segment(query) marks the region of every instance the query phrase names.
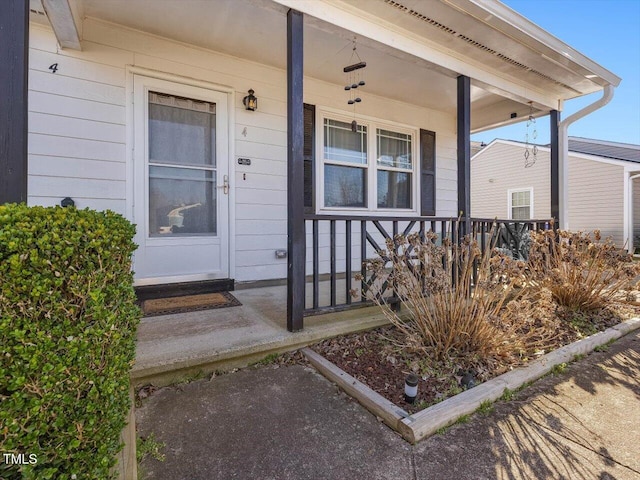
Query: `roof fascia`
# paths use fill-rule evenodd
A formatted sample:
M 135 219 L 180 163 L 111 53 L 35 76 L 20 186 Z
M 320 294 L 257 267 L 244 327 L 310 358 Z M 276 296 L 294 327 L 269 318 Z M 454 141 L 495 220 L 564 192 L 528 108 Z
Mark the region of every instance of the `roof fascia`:
M 535 42 L 539 43 L 552 50 L 565 59 L 587 70 L 601 79 L 606 83 L 615 86 L 620 84 L 621 78 L 614 74 L 551 34 L 501 2 L 496 0 L 441 0 L 447 3 L 467 12 L 471 13 L 478 10 L 485 12 L 482 18 L 491 18 L 489 24 L 501 30 L 507 30 L 511 28 L 523 33 L 533 42 L 529 46 L 535 49 Z M 556 63 L 561 63 L 545 55 L 547 59 Z M 592 82 L 597 83 L 594 78 L 589 78 Z
M 595 155 L 581 153 L 579 152 L 569 151 L 569 156 L 576 158 L 624 167 L 631 165 L 636 165 L 640 170 L 640 163 L 626 160 L 608 158 Z M 495 139 L 493 141 L 477 153 L 473 158 L 478 157 L 481 153 L 486 151 L 490 147 L 497 144 L 507 145 L 523 149 L 527 146 L 520 142 L 511 140 Z M 539 151 L 550 152 L 550 147 L 537 145 Z
M 499 139 L 494 139 L 488 144 L 484 146 L 484 147 L 471 157 L 470 161 L 472 161 L 482 153 L 488 150 L 498 143 L 502 143 L 503 141 Z
M 569 136 L 568 139 L 578 142 L 590 143 L 591 144 L 607 146 L 630 149 L 635 150 L 640 150 L 640 145 L 636 144 L 625 143 L 594 139 L 573 136 Z

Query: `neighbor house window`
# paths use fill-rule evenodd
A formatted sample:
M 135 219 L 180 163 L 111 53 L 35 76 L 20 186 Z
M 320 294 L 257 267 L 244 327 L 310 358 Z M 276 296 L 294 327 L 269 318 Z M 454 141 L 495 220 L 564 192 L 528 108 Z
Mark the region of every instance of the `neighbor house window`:
M 514 190 L 510 190 L 508 193 L 510 219 L 517 220 L 529 220 L 532 218 L 533 210 L 532 205 L 533 189 L 529 188 L 528 189 Z
M 322 143 L 323 207 L 328 208 L 354 208 L 371 210 L 396 209 L 412 210 L 416 208 L 414 197 L 416 189 L 414 184 L 416 180 L 414 156 L 415 132 L 401 128 L 395 128 L 373 121 L 359 122 L 354 130 L 351 123 L 333 118 L 323 118 L 322 127 L 323 139 Z

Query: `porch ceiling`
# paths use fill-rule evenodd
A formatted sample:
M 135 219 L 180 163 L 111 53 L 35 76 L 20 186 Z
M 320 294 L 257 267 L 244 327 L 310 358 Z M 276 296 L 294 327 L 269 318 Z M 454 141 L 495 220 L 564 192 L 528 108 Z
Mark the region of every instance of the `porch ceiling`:
M 84 0 L 85 14 L 91 16 L 173 39 L 284 69 L 286 65 L 286 9 L 266 0 L 183 0 L 179 1 L 135 0 Z M 404 101 L 409 101 L 442 111 L 454 112 L 456 103 L 456 84 L 452 79 L 418 62 L 392 56 L 372 45 L 370 41 L 358 42 L 358 53 L 368 64 L 366 71 L 367 92 Z M 339 85 L 346 81 L 342 69 L 350 60 L 353 34 L 307 16 L 305 22 L 305 75 Z M 476 94 L 483 95 L 479 89 Z
M 384 18 L 385 22 L 460 59 L 483 65 L 493 72 L 534 91 L 543 91 L 548 98 L 567 99 L 601 89 L 600 84 L 585 76 L 594 74 L 570 64 L 569 60 L 552 58 L 552 49 L 538 45 L 540 51 L 536 51 L 515 33 L 492 17 L 477 18 L 462 10 L 459 4 L 471 2 L 467 0 L 349 0 L 348 5 L 338 0 L 324 0 L 329 4 L 339 4 L 352 14 L 360 12 L 367 17 Z M 259 0 L 82 0 L 84 15 L 108 21 L 191 44 L 281 68 L 286 67 L 286 10 L 285 1 Z M 366 72 L 367 92 L 452 113 L 456 112 L 456 76 L 460 73 L 358 34 L 358 54 L 368 64 Z M 346 80 L 341 68 L 350 62 L 353 32 L 312 15 L 305 15 L 305 75 L 340 85 Z M 472 130 L 476 131 L 526 118 L 529 108 L 525 98 L 512 95 L 472 78 Z M 535 115 L 550 108 L 536 103 Z M 310 2 L 298 2 L 300 7 Z

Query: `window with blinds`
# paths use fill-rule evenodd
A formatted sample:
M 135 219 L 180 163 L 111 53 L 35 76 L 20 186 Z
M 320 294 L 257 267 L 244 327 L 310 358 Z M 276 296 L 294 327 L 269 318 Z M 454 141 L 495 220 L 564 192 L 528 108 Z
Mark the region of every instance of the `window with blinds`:
M 436 216 L 436 132 L 425 130 L 413 131 L 404 128 L 396 128 L 375 121 L 359 122 L 354 132 L 350 122 L 341 120 L 331 114 L 320 114 L 321 129 L 316 129 L 316 109 L 314 105 L 304 104 L 304 201 L 305 211 L 313 213 L 322 208 L 353 209 L 374 211 L 395 210 L 412 210 L 423 216 Z M 321 133 L 320 146 L 316 147 L 316 132 Z M 320 165 L 316 168 L 316 151 L 320 154 Z M 316 173 L 321 174 L 321 185 L 317 184 Z

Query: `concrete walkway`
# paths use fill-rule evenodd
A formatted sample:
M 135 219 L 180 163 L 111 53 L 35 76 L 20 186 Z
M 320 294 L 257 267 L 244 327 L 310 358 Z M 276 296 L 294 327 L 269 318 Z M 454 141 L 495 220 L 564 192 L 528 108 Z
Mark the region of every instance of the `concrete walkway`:
M 231 293 L 241 302 L 241 306 L 143 318 L 138 329 L 136 359 L 131 375 L 135 385 L 153 384 L 166 385 L 190 375 L 245 366 L 270 354 L 293 350 L 329 337 L 377 327 L 389 323 L 377 307 L 370 307 L 306 317 L 303 331 L 292 334 L 286 330 L 286 285 L 238 290 Z
M 640 331 L 621 338 L 605 352 L 594 353 L 567 368 L 564 373 L 544 378 L 521 392 L 512 401 L 496 403 L 493 411 L 486 415 L 475 414 L 466 424 L 457 425 L 414 446 L 408 444 L 360 406 L 311 369 L 300 366 L 252 369 L 176 387 L 167 387 L 153 394 L 137 412 L 138 430 L 143 437 L 154 431 L 157 439 L 166 443 L 164 463 L 148 459 L 142 464 L 143 479 L 180 480 L 253 479 L 257 480 L 374 479 L 410 480 L 489 479 L 640 479 Z

